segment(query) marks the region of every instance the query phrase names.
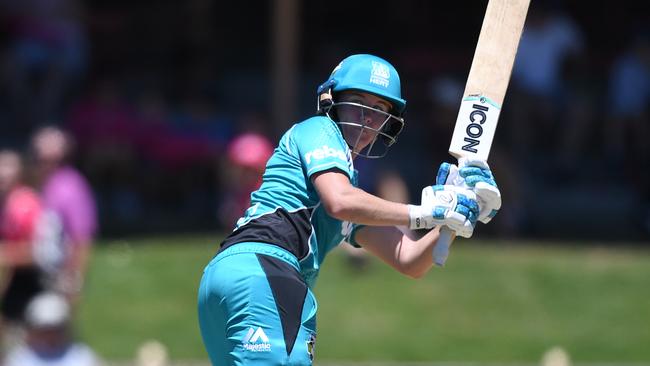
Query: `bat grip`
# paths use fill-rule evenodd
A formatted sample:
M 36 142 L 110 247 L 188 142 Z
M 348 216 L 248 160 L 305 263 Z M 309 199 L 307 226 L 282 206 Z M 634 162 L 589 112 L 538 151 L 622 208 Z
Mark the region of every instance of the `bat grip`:
M 449 248 L 451 244 L 453 231 L 446 226 L 443 226 L 440 231 L 439 237 L 435 246 L 434 245 L 433 254 L 434 263 L 438 266 L 442 267 L 445 263 L 449 253 Z

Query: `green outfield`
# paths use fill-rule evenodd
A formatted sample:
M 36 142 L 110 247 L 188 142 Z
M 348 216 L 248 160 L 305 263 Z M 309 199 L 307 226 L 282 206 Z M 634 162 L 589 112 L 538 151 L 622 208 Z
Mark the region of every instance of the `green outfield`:
M 433 270 L 422 280 L 411 280 L 394 272 L 381 262 L 373 261 L 362 271 L 355 270 L 338 250 L 327 259 L 316 289 L 319 302 L 317 357 L 322 363 L 390 361 L 395 362 L 429 362 L 530 364 L 538 362 L 544 351 L 555 345 L 565 348 L 577 363 L 649 363 L 650 357 L 650 250 L 614 245 L 504 242 L 460 241 L 454 245 L 446 268 Z M 216 249 L 219 237 L 206 235 L 166 237 L 99 242 L 94 254 L 85 294 L 77 321 L 78 334 L 106 359 L 115 361 L 133 359 L 138 345 L 154 338 L 166 345 L 173 360 L 205 360 L 206 356 L 201 345 L 196 318 L 196 291 L 202 270 Z

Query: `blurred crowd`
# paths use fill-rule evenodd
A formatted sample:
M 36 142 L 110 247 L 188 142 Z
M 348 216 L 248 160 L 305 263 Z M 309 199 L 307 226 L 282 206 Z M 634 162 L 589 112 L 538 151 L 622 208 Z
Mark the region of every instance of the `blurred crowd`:
M 240 40 L 223 36 L 235 20 L 218 23 L 219 10 L 212 0 L 197 0 L 162 6 L 154 13 L 147 13 L 147 4 L 128 6 L 70 0 L 0 1 L 3 35 L 0 111 L 0 144 L 23 151 L 34 131 L 45 124 L 60 127 L 70 136 L 76 150 L 71 162 L 87 178 L 94 192 L 102 234 L 113 235 L 171 230 L 229 230 L 236 213 L 224 214 L 237 203 L 240 207 L 248 197 L 243 192 L 255 184 L 237 185 L 241 161 L 227 152 L 237 137 L 253 133 L 263 144 L 252 143 L 264 156 L 284 126 L 271 126 L 267 65 L 249 56 L 264 44 L 253 32 L 240 32 Z M 649 182 L 647 145 L 650 51 L 647 20 L 641 16 L 616 34 L 618 47 L 603 51 L 577 19 L 556 1 L 531 4 L 491 158 L 505 195 L 503 214 L 487 234 L 516 237 L 531 236 L 638 238 L 650 231 Z M 416 36 L 402 48 L 376 46 L 401 69 L 408 106 L 407 127 L 394 151 L 379 164 L 359 161 L 359 168 L 373 171 L 365 188 L 376 193 L 375 179 L 398 170 L 413 199 L 422 183 L 431 180 L 435 167 L 423 171 L 422 166 L 400 166 L 402 159 L 427 154 L 427 165 L 450 159 L 446 152 L 474 45 L 461 47 Z M 367 45 L 325 39 L 321 47 L 304 49 L 303 84 L 312 86 L 323 79 L 333 60 Z M 424 31 L 438 25 L 441 10 L 426 4 L 411 20 Z M 299 111 L 309 113 L 314 91 L 308 90 L 296 102 Z M 316 23 L 311 7 L 303 3 L 306 35 Z M 331 38 L 342 37 L 346 29 L 332 29 Z M 588 216 L 602 209 L 609 214 Z M 602 233 L 604 225 L 618 228 Z
M 650 166 L 650 148 L 646 140 L 650 127 L 650 24 L 648 16 L 630 17 L 599 26 L 599 30 L 611 25 L 613 33 L 618 32 L 619 38 L 594 39 L 594 29 L 589 30 L 558 1 L 532 1 L 523 32 L 490 157 L 490 163 L 499 179 L 504 197 L 502 216 L 486 229 L 501 238 L 510 237 L 615 240 L 640 240 L 647 243 L 650 236 L 650 175 L 646 167 Z M 409 54 L 404 63 L 422 68 L 413 58 L 419 56 L 438 65 L 420 90 L 429 92 L 427 100 L 421 102 L 432 110 L 430 115 L 418 115 L 417 118 L 435 123 L 435 128 L 422 129 L 419 144 L 432 147 L 427 151 L 436 157 L 432 161 L 446 160 L 445 151 L 453 129 L 469 65 L 460 61 L 470 59 L 472 54 L 451 51 L 451 57 L 443 61 L 419 52 Z M 622 16 L 612 12 L 610 20 Z
M 240 39 L 218 22 L 221 15 L 215 1 L 193 0 L 173 5 L 156 4 L 158 11 L 149 13 L 146 2 L 139 6 L 75 0 L 0 0 L 0 269 L 3 351 L 19 349 L 10 358 L 30 357 L 30 348 L 38 355 L 62 355 L 62 348 L 94 362 L 92 351 L 74 343 L 69 324 L 77 309 L 93 244 L 99 235 L 194 230 L 230 230 L 248 203 L 249 193 L 260 184 L 260 176 L 274 147 L 278 129 L 269 119 L 267 63 L 256 59 L 253 49 L 266 49 L 256 30 L 241 31 Z M 648 17 L 638 16 L 620 32 L 615 47 L 599 50 L 599 43 L 572 14 L 553 1 L 532 2 L 490 159 L 504 196 L 502 215 L 480 235 L 503 237 L 563 237 L 647 240 L 650 235 L 650 150 L 646 140 L 650 130 L 650 34 Z M 356 168 L 366 171 L 361 185 L 367 190 L 394 201 L 414 202 L 421 186 L 432 179 L 438 162 L 452 159 L 446 154 L 474 45 L 460 47 L 431 44 L 432 33 L 423 39 L 401 47 L 381 45 L 371 50 L 391 60 L 401 71 L 408 107 L 407 126 L 393 152 L 380 163 L 359 160 Z M 332 29 L 325 40 L 315 19 L 329 18 L 304 3 L 305 34 L 314 34 L 315 48 L 304 47 L 303 84 L 311 86 L 324 79 L 332 62 L 349 53 L 367 50 L 367 40 L 338 42 L 348 28 Z M 412 13 L 410 29 L 429 29 L 440 22 L 438 4 L 423 2 L 421 11 Z M 299 109 L 309 112 L 316 93 L 310 89 L 297 101 Z M 220 68 L 235 67 L 240 62 L 247 67 L 231 73 Z M 361 263 L 358 251 L 350 250 L 352 260 Z M 25 361 L 8 361 L 7 365 L 26 365 Z M 223 64 L 224 54 L 235 64 Z M 146 21 L 149 27 L 133 27 Z
M 141 74 L 134 75 L 118 67 L 103 67 L 101 61 L 93 63 L 91 59 L 92 40 L 89 35 L 90 22 L 101 29 L 119 27 L 120 20 L 111 20 L 110 15 L 90 14 L 79 0 L 43 1 L 0 1 L 2 26 L 7 35 L 2 41 L 2 89 L 0 101 L 0 144 L 23 152 L 33 131 L 45 124 L 61 128 L 69 136 L 75 151 L 71 161 L 86 177 L 93 189 L 103 232 L 109 235 L 170 230 L 198 230 L 231 227 L 220 219 L 222 196 L 228 201 L 223 204 L 231 207 L 233 200 L 241 200 L 241 187 L 232 183 L 234 174 L 245 173 L 225 171 L 233 164 L 244 168 L 264 163 L 228 159 L 228 145 L 241 135 L 253 134 L 266 145 L 253 147 L 264 155 L 269 149 L 266 134 L 269 126 L 263 115 L 253 110 L 233 117 L 216 102 L 214 83 L 202 65 L 193 64 L 191 71 L 175 80 L 173 91 L 161 85 L 171 77 L 159 74 L 151 78 Z M 202 7 L 205 2 L 194 1 L 189 6 L 198 28 L 189 34 L 186 46 L 191 47 L 194 42 L 211 42 L 210 33 L 201 29 Z M 235 188 L 234 197 L 227 191 Z
M 24 162 L 25 158 L 17 151 L 7 148 L 0 150 L 0 352 L 7 365 L 38 365 L 37 359 L 43 358 L 65 362 L 79 361 L 76 357 L 83 357 L 87 362 L 92 355 L 90 349 L 78 349 L 71 332 L 70 322 L 79 302 L 98 225 L 96 207 L 92 189 L 82 174 L 70 164 L 71 138 L 58 127 L 45 126 L 36 130 L 30 142 L 29 153 L 30 165 Z

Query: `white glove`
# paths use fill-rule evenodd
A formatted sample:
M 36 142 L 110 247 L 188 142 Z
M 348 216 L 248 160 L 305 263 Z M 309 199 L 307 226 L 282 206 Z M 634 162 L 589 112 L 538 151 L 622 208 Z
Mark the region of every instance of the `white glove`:
M 487 224 L 498 212 L 502 205 L 501 195 L 489 166 L 486 161 L 477 159 L 465 158 L 460 158 L 458 166 L 448 163 L 442 163 L 439 169 L 436 179 L 436 184 L 448 184 L 473 190 L 476 194 L 480 209 L 478 217 L 478 221 Z
M 449 185 L 438 185 L 425 187 L 422 192 L 421 206 L 409 205 L 410 224 L 409 228 L 414 230 L 419 229 L 429 229 L 434 227 L 443 225 L 447 226 L 454 231 L 460 236 L 468 238 L 472 236 L 479 209 L 474 192 L 468 189 Z

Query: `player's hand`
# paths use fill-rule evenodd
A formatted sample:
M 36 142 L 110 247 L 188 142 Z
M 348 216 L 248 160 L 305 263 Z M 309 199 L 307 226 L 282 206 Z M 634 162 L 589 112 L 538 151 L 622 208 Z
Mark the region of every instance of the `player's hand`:
M 490 168 L 486 161 L 477 159 L 460 158 L 458 166 L 448 163 L 442 163 L 438 171 L 436 179 L 436 184 L 448 184 L 473 190 L 476 194 L 480 209 L 478 217 L 478 221 L 488 223 L 498 212 L 502 203 L 501 198 L 501 194 Z
M 476 194 L 478 199 L 480 210 L 478 217 L 479 221 L 487 224 L 498 212 L 502 204 L 501 194 L 490 168 L 486 161 L 474 159 L 460 159 L 458 172 L 459 176 L 463 178 L 465 185 L 473 190 Z
M 443 162 L 440 166 L 436 176 L 436 185 L 454 185 L 460 187 L 465 187 L 464 182 L 458 173 L 459 169 L 457 165 L 451 163 Z
M 467 238 L 472 236 L 474 228 L 479 212 L 479 208 L 475 193 L 471 190 L 450 185 L 437 185 L 425 187 L 422 192 L 421 206 L 409 205 L 410 223 L 409 227 L 412 229 L 428 229 L 442 225 L 447 226 L 458 235 Z

